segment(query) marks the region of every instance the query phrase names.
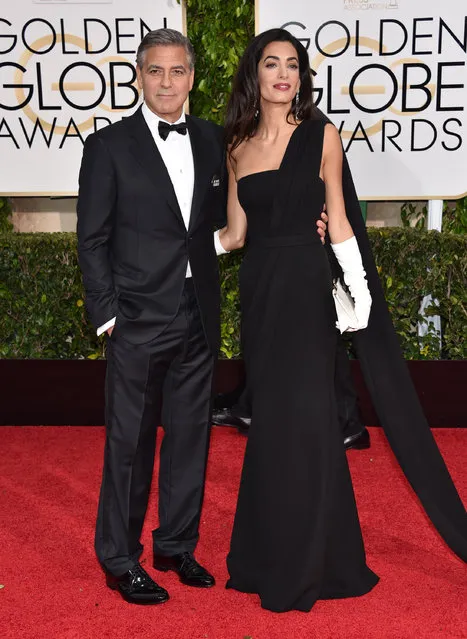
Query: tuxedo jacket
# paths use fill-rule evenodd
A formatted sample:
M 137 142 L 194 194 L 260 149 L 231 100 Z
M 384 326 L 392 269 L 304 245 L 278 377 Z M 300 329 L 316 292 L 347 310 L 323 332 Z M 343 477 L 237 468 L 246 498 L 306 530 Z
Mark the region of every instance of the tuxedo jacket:
M 155 339 L 173 319 L 179 307 L 189 260 L 206 337 L 213 352 L 218 348 L 219 334 L 220 291 L 217 260 L 213 239 L 213 229 L 225 219 L 227 184 L 222 128 L 212 123 L 187 115 L 186 119 L 194 160 L 194 188 L 189 227 L 186 229 L 169 175 L 140 109 L 134 115 L 100 130 L 86 138 L 79 178 L 78 217 L 78 253 L 86 295 L 86 307 L 96 328 L 116 316 L 115 330 L 131 343 L 142 344 Z

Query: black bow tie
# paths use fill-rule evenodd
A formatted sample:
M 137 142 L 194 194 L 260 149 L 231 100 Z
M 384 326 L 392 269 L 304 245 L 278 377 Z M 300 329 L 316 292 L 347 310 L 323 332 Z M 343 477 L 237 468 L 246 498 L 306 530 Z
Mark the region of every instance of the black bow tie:
M 171 131 L 176 131 L 182 135 L 186 135 L 187 131 L 187 127 L 186 122 L 181 122 L 177 124 L 170 124 L 163 121 L 159 121 L 158 125 L 158 129 L 160 137 L 165 141 Z

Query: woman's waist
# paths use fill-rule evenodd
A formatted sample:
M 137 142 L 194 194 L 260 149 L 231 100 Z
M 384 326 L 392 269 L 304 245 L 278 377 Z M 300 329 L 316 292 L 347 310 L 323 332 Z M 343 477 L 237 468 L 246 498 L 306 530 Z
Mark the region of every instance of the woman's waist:
M 321 243 L 321 242 L 316 230 L 311 232 L 291 234 L 277 234 L 271 235 L 259 234 L 248 237 L 248 249 L 266 249 L 283 248 L 318 245 Z

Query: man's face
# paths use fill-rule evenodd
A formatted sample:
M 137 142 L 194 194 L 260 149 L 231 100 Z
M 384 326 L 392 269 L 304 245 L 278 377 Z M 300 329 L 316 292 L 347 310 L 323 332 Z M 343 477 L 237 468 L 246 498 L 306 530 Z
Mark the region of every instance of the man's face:
M 139 89 L 142 89 L 146 104 L 156 115 L 170 122 L 174 122 L 180 117 L 184 104 L 193 85 L 194 77 L 194 71 L 189 69 L 189 64 L 184 47 L 176 45 L 156 45 L 146 50 L 142 68 L 136 66 Z

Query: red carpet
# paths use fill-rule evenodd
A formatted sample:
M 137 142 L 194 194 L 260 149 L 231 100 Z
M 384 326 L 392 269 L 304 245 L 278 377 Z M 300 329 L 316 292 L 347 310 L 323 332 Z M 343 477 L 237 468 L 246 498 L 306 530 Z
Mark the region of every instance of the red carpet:
M 371 593 L 361 598 L 319 602 L 309 614 L 294 612 L 280 615 L 261 610 L 257 597 L 225 590 L 226 573 L 225 562 L 245 439 L 230 429 L 214 428 L 201 533 L 197 556 L 217 576 L 218 584 L 212 590 L 202 591 L 181 586 L 173 573 L 155 573 L 151 567 L 151 529 L 156 525 L 154 494 L 143 537 L 145 566 L 171 594 L 171 600 L 163 606 L 139 607 L 126 604 L 116 593 L 107 589 L 93 552 L 93 533 L 104 438 L 104 428 L 80 427 L 1 427 L 2 453 L 0 476 L 0 638 L 77 639 L 97 638 L 174 639 L 434 639 L 467 637 L 466 580 L 465 565 L 451 553 L 428 522 L 396 464 L 380 429 L 371 429 L 373 447 L 368 451 L 350 451 L 349 456 L 369 563 L 382 579 Z M 465 467 L 467 429 L 436 430 L 436 438 L 463 499 L 467 499 L 467 473 Z

